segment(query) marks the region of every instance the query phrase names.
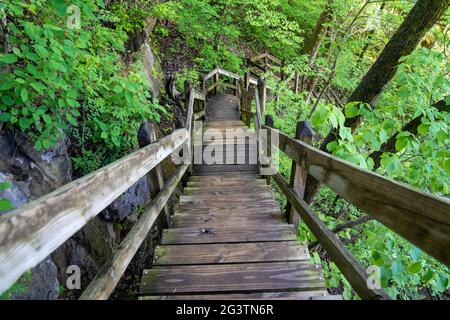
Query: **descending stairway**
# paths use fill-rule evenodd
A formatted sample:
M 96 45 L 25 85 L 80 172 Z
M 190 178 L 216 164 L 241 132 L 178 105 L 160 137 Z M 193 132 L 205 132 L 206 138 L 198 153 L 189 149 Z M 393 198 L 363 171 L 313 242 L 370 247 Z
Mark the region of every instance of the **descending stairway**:
M 219 136 L 214 140 L 196 142 L 202 152 L 214 150 L 213 146 L 220 146 L 218 153 L 214 155 L 220 164 L 208 164 L 204 162 L 194 165 L 193 172 L 176 209 L 170 229 L 163 230 L 161 244 L 156 248 L 154 262 L 150 269 L 144 270 L 140 289 L 141 299 L 329 299 L 334 297 L 328 296 L 320 267 L 311 263 L 307 247 L 298 241 L 293 225 L 287 223 L 274 196 L 266 182 L 259 174 L 258 165 L 252 161 L 251 153 L 256 150 L 253 132 L 240 121 L 236 96 L 223 94 L 215 97 L 207 104 L 204 132 L 211 132 L 223 133 L 227 130 L 238 129 L 241 135 L 250 136 L 245 142 Z M 238 151 L 246 150 L 244 157 Z M 225 150 L 235 150 L 231 155 Z

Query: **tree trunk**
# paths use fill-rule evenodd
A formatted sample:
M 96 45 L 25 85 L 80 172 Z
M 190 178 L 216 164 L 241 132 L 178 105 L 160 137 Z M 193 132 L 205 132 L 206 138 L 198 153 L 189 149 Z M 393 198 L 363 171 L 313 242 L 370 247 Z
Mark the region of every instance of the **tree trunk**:
M 399 59 L 404 56 L 408 55 L 414 50 L 421 40 L 446 10 L 450 4 L 450 0 L 418 0 L 394 35 L 387 44 L 378 58 L 372 66 L 348 100 L 348 102 L 360 102 L 373 104 L 384 88 L 395 75 Z M 320 188 L 320 182 L 311 176 L 308 177 L 305 194 L 305 201 L 309 203 L 313 200 Z M 326 136 L 321 145 L 321 150 L 326 151 L 327 144 L 335 140 L 338 135 L 338 131 L 334 130 Z M 361 120 L 360 116 L 346 119 L 345 126 L 349 127 L 353 130 L 358 126 Z
M 321 35 L 325 29 L 326 25 L 330 20 L 332 16 L 331 0 L 328 1 L 324 10 L 321 14 L 311 35 L 305 42 L 303 47 L 302 52 L 310 55 L 312 61 L 314 60 L 322 40 Z

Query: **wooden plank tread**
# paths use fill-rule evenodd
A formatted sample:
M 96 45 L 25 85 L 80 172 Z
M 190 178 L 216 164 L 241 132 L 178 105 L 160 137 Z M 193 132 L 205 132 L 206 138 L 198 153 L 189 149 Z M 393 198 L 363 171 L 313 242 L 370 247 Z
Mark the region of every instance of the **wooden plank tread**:
M 277 291 L 302 291 L 321 290 L 325 289 L 321 268 L 316 268 L 310 262 L 294 262 L 255 263 L 243 264 L 225 264 L 182 266 L 155 266 L 149 270 L 144 270 L 140 290 L 141 294 L 183 294 L 209 292 L 226 292 L 231 293 Z
M 161 244 L 188 244 L 211 243 L 226 243 L 249 242 L 261 242 L 284 241 L 296 241 L 296 236 L 293 225 L 282 224 L 278 223 L 266 224 L 268 225 L 254 227 L 250 229 L 237 226 L 233 228 L 224 227 L 220 228 L 205 228 L 201 226 L 190 228 L 164 229 L 162 237 Z
M 297 261 L 307 261 L 309 258 L 307 247 L 295 241 L 285 241 L 283 242 L 265 242 L 245 243 L 221 244 L 169 245 L 163 245 L 157 246 L 154 254 L 157 258 L 152 265 L 189 265 L 212 264 L 237 263 L 268 262 Z

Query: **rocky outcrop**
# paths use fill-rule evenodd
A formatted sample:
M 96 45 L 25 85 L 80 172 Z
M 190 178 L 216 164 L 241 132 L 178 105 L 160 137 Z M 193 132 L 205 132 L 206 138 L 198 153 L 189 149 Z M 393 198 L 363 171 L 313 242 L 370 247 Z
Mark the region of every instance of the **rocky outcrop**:
M 109 206 L 99 214 L 102 219 L 109 222 L 113 221 L 117 222 L 121 221 L 135 210 L 149 202 L 150 195 L 146 178 L 142 178 L 117 199 Z
M 4 133 L 0 135 L 0 173 L 8 175 L 10 180 L 17 189 L 29 200 L 38 198 L 58 188 L 71 181 L 72 171 L 71 161 L 67 151 L 67 147 L 64 140 L 60 140 L 57 145 L 44 152 L 37 152 L 34 148 L 33 143 L 26 137 L 20 134 Z M 14 196 L 18 196 L 17 191 Z

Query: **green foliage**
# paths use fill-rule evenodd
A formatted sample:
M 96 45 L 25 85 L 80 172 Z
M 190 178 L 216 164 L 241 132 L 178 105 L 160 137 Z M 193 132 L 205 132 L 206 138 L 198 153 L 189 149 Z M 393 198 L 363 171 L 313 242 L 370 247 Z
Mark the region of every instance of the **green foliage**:
M 189 80 L 192 86 L 197 88 L 200 84 L 200 75 L 197 70 L 190 69 L 186 69 L 185 67 L 182 72 L 178 72 L 176 75 L 177 80 L 176 85 L 177 90 L 181 92 L 184 92 L 184 81 Z
M 124 43 L 127 39 L 127 33 L 143 28 L 143 20 L 149 11 L 149 4 L 145 1 L 117 1 L 106 11 L 102 1 L 71 1 L 69 5 L 77 5 L 81 10 L 81 29 L 69 28 L 66 23 L 69 15 L 68 2 L 60 0 L 49 1 L 33 0 L 27 2 L 6 0 L 0 5 L 8 15 L 9 42 L 13 52 L 0 56 L 0 68 L 10 71 L 0 73 L 1 111 L 0 118 L 9 128 L 21 131 L 33 139 L 37 150 L 47 149 L 53 145 L 68 132 L 80 143 L 81 157 L 75 167 L 81 167 L 82 161 L 90 163 L 82 171 L 86 173 L 125 154 L 136 145 L 136 131 L 140 122 L 149 119 L 158 120 L 158 111 L 162 108 L 155 102 L 151 102 L 145 77 L 141 74 L 142 66 L 139 62 L 128 66 L 121 61 L 121 54 L 125 53 Z M 96 162 L 90 161 L 91 153 L 95 150 L 100 161 Z M 108 23 L 115 25 L 114 29 L 107 27 Z
M 11 203 L 8 199 L 2 198 L 0 198 L 0 211 L 5 211 L 13 209 L 13 207 Z M 12 187 L 12 184 L 9 182 L 0 182 L 0 192 L 8 189 Z
M 10 300 L 15 296 L 26 293 L 27 291 L 27 284 L 31 281 L 32 277 L 32 275 L 31 271 L 27 271 L 29 272 L 24 273 L 19 280 L 10 287 L 7 291 L 3 292 L 0 296 L 0 300 Z

